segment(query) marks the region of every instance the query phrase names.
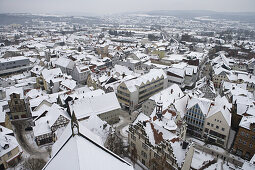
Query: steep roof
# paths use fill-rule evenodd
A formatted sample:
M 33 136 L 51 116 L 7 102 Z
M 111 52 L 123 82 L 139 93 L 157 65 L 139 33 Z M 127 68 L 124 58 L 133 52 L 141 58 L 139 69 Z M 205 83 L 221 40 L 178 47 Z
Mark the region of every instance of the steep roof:
M 101 145 L 98 141 L 98 137 L 91 132 L 86 128 L 80 124 L 79 127 L 79 131 L 77 135 L 72 135 L 71 124 L 70 122 L 58 141 L 53 145 L 52 152 L 52 158 L 48 162 L 43 169 L 46 170 L 52 170 L 59 169 L 63 170 L 78 169 L 96 169 L 115 170 L 113 169 L 120 170 L 118 169 L 125 170 L 133 170 L 132 166 L 124 160 Z

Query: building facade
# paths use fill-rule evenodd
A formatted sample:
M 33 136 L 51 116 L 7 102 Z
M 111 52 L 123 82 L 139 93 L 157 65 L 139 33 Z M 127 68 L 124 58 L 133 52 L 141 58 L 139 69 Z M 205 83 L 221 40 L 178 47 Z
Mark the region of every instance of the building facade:
M 140 77 L 126 81 L 120 84 L 117 88 L 117 96 L 120 103 L 123 108 L 126 108 L 130 110 L 133 110 L 137 108 L 145 101 L 150 97 L 155 94 L 167 87 L 167 82 L 166 75 L 163 70 L 154 70 Z
M 245 159 L 250 160 L 255 153 L 255 117 L 253 116 L 244 116 L 241 121 L 239 125 L 239 129 L 234 142 L 233 151 L 235 154 Z

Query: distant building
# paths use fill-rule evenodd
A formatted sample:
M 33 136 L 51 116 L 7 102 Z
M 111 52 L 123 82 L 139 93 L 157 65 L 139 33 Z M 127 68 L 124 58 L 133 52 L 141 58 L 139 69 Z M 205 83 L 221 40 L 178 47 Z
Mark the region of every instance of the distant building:
M 32 66 L 30 66 L 30 61 L 27 57 L 21 56 L 16 56 L 18 57 L 2 58 L 0 60 L 0 75 L 8 74 L 16 72 L 24 71 L 32 68 Z
M 87 80 L 88 77 L 91 72 L 89 67 L 85 65 L 78 65 L 74 66 L 74 67 L 71 73 L 72 78 L 77 81 L 77 82 L 82 84 L 86 84 Z
M 206 98 L 210 100 L 214 100 L 216 96 L 216 93 L 213 82 L 208 79 L 208 78 L 205 77 L 203 78 L 197 82 L 196 83 L 195 90 L 198 94 L 201 97 Z

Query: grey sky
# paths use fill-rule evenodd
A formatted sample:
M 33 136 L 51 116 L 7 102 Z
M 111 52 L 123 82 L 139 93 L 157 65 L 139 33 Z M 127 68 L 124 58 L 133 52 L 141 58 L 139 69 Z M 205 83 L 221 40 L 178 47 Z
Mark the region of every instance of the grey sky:
M 108 14 L 124 12 L 144 11 L 159 10 L 209 10 L 225 12 L 255 12 L 255 0 L 0 0 L 0 13 L 7 13 L 5 12 L 14 13 L 22 12 L 37 13 L 65 14 L 80 14 L 84 13 L 103 14 Z

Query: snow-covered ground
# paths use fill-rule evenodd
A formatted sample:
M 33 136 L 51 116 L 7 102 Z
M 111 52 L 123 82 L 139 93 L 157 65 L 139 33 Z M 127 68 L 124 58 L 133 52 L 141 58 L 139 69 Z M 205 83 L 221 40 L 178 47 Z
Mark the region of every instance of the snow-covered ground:
M 121 135 L 127 138 L 128 136 L 128 131 L 127 133 L 129 126 L 128 124 L 127 127 L 126 125 L 123 129 L 122 127 L 120 134 L 121 132 Z
M 119 116 L 120 120 L 118 123 L 114 124 L 113 125 L 114 128 L 119 126 L 123 124 L 124 120 L 125 119 L 121 116 Z
M 214 164 L 213 164 L 204 170 L 241 170 L 241 168 L 237 167 L 231 163 L 224 162 L 222 159 L 218 159 L 218 161 Z
M 51 149 L 51 144 L 40 146 L 37 145 L 35 141 L 34 136 L 32 131 L 28 132 L 27 131 L 24 135 L 24 136 L 29 144 L 30 147 L 35 149 L 35 151 L 42 152 L 47 152 L 47 151 L 50 146 Z M 42 158 L 46 161 L 48 161 L 49 157 L 44 157 Z M 45 155 L 44 153 L 43 155 Z
M 211 155 L 201 151 L 195 150 L 192 161 L 191 166 L 193 168 L 198 169 L 202 167 L 202 166 L 210 161 L 211 161 L 215 158 Z
M 224 150 L 224 149 L 214 145 L 207 144 L 206 146 L 211 149 L 218 152 L 223 154 L 227 152 Z

